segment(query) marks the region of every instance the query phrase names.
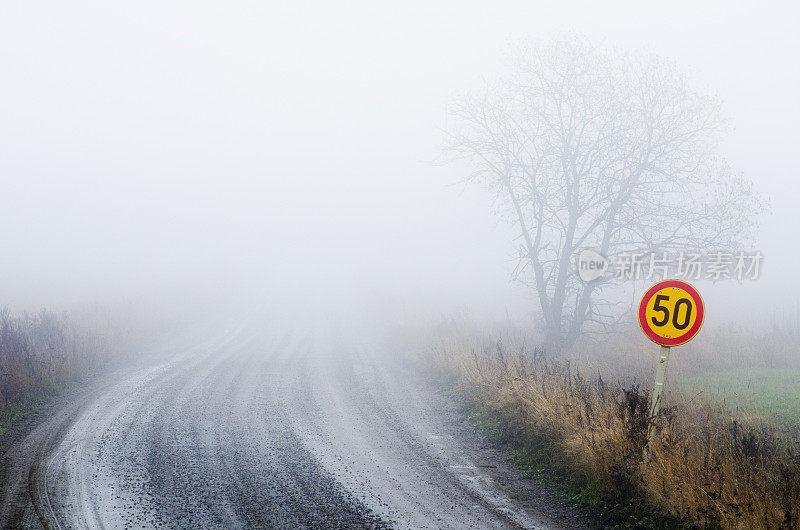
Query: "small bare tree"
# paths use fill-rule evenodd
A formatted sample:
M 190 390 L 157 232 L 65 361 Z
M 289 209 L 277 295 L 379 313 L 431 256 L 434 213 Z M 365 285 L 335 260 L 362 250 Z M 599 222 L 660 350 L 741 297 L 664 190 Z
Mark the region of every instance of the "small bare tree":
M 599 294 L 610 279 L 583 284 L 571 266 L 582 248 L 593 248 L 606 256 L 626 252 L 702 251 L 733 248 L 752 232 L 759 201 L 749 182 L 735 176 L 715 154 L 722 123 L 716 101 L 691 89 L 682 73 L 671 63 L 660 58 L 617 54 L 572 40 L 518 50 L 515 71 L 480 94 L 457 99 L 451 110 L 448 151 L 471 159 L 476 167 L 469 179 L 480 179 L 496 192 L 505 215 L 518 228 L 521 240 L 515 277 L 536 291 L 546 333 L 545 346 L 555 350 L 572 345 L 583 332 L 605 330 L 616 316 Z

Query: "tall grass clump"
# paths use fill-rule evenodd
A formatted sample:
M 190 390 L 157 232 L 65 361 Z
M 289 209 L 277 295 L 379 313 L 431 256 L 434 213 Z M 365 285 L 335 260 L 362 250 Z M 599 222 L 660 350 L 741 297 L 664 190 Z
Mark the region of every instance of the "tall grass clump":
M 12 315 L 8 309 L 0 309 L 0 419 L 7 417 L 13 411 L 17 411 L 32 400 L 50 394 L 65 382 L 73 379 L 81 372 L 100 360 L 111 347 L 113 339 L 107 329 L 101 329 L 96 322 L 83 319 L 79 323 L 66 315 L 43 310 L 37 314 Z
M 678 521 L 689 526 L 735 528 L 800 528 L 800 457 L 796 428 L 759 418 L 733 418 L 722 404 L 669 390 L 657 422 L 658 433 L 650 462 L 642 460 L 648 421 L 649 391 L 623 375 L 612 380 L 599 372 L 585 373 L 586 363 L 579 371 L 567 361 L 548 359 L 541 350 L 520 344 L 509 346 L 501 340 L 485 342 L 451 330 L 439 335 L 427 361 L 442 382 L 456 388 L 482 424 L 488 425 L 501 442 L 524 455 L 529 465 L 548 469 L 567 482 L 589 504 L 606 513 L 606 524 L 627 524 L 646 513 L 650 525 L 671 525 Z

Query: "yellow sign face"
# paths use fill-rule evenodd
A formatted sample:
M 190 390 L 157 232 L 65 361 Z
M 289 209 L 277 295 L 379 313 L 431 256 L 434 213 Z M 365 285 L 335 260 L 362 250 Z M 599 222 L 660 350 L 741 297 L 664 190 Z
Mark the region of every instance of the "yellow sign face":
M 639 324 L 646 336 L 655 342 L 663 346 L 675 346 L 687 342 L 696 335 L 702 325 L 704 317 L 704 305 L 702 299 L 696 289 L 689 284 L 679 280 L 666 280 L 653 285 L 643 296 L 639 306 Z

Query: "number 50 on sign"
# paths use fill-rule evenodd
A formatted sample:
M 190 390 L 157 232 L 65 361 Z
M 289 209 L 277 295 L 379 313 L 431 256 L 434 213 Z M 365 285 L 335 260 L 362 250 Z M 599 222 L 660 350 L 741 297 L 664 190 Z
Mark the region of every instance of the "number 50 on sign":
M 663 346 L 676 346 L 687 342 L 695 336 L 701 328 L 704 317 L 704 305 L 701 297 L 697 290 L 688 283 L 678 280 L 665 280 L 655 284 L 645 293 L 640 302 L 638 316 L 639 324 L 646 336 L 654 342 Z

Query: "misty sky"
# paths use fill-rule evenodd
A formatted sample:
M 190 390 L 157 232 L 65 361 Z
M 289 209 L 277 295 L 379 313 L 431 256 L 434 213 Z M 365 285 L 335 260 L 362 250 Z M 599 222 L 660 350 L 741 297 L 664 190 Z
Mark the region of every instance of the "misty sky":
M 496 222 L 482 190 L 458 185 L 466 167 L 440 161 L 446 102 L 454 95 L 478 87 L 504 70 L 509 42 L 581 34 L 598 43 L 660 53 L 684 65 L 699 87 L 722 98 L 733 129 L 723 148 L 734 167 L 753 179 L 772 205 L 772 213 L 762 218 L 759 248 L 765 255 L 763 278 L 749 285 L 700 286 L 710 305 L 726 318 L 793 302 L 800 293 L 797 206 L 800 202 L 796 123 L 800 123 L 799 14 L 797 3 L 710 3 L 422 2 L 130 2 L 4 2 L 0 19 L 0 223 L 0 306 L 66 305 L 106 297 L 254 288 L 363 290 L 413 298 L 443 307 L 486 306 L 496 310 L 525 307 L 525 292 L 507 282 L 512 268 L 510 229 Z

